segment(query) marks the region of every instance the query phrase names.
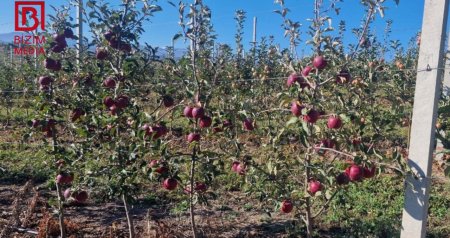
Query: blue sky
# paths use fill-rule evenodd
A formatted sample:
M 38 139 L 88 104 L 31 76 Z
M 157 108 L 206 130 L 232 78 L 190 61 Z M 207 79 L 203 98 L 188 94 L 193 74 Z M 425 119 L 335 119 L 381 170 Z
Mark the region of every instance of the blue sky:
M 283 19 L 277 14 L 272 12 L 280 7 L 271 0 L 203 0 L 212 10 L 212 18 L 215 30 L 218 35 L 218 42 L 227 43 L 234 46 L 235 22 L 233 18 L 236 10 L 241 9 L 247 12 L 247 20 L 245 26 L 245 33 L 244 44 L 250 42 L 252 37 L 252 19 L 255 15 L 258 19 L 258 37 L 271 35 L 275 36 L 275 40 L 283 47 L 288 47 L 288 39 L 283 37 L 283 31 L 280 26 Z M 378 14 L 371 30 L 378 34 L 382 33 L 386 25 L 386 20 L 393 20 L 393 32 L 391 38 L 400 40 L 404 44 L 420 30 L 422 21 L 424 0 L 400 0 L 400 4 L 396 6 L 393 0 L 386 0 L 387 9 L 385 18 L 381 18 Z M 149 43 L 150 45 L 162 47 L 170 45 L 173 35 L 180 31 L 178 24 L 178 9 L 170 5 L 164 0 L 160 0 L 159 4 L 165 10 L 156 14 L 145 26 L 146 33 L 142 37 L 142 41 Z M 333 25 L 336 29 L 340 20 L 345 20 L 348 30 L 360 25 L 365 12 L 358 0 L 345 0 L 337 5 L 342 9 L 339 16 L 332 15 L 333 19 Z M 304 34 L 309 24 L 305 19 L 312 18 L 313 0 L 285 0 L 286 6 L 292 10 L 288 15 L 292 20 L 299 21 L 304 25 L 300 29 L 302 33 L 301 39 L 306 40 L 308 36 Z M 14 31 L 14 17 L 13 13 L 14 5 L 14 0 L 1 0 L 0 6 L 0 34 Z M 69 1 L 53 0 L 46 0 L 47 14 L 51 13 L 50 5 L 58 6 Z M 345 37 L 346 42 L 353 42 L 356 38 L 348 31 Z M 110 0 L 111 5 L 116 6 L 120 4 L 121 0 Z M 299 52 L 308 47 L 302 42 L 298 49 Z M 181 48 L 185 47 L 183 41 L 178 41 L 176 47 Z M 179 1 L 174 0 L 175 4 Z M 189 0 L 184 2 L 193 2 Z

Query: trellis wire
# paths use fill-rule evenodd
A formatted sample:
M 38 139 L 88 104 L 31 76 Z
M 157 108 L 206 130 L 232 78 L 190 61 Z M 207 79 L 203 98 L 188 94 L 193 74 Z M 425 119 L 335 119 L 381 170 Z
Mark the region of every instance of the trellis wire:
M 258 78 L 238 79 L 225 79 L 217 80 L 218 83 L 227 82 L 231 83 L 234 82 L 242 82 L 261 81 L 276 80 L 283 79 L 287 79 L 287 75 L 282 77 Z M 388 70 L 391 72 L 398 72 L 411 71 L 422 72 L 436 70 L 450 70 L 450 68 L 433 68 L 429 67 L 424 69 L 418 70 L 415 68 L 411 68 L 395 70 Z M 0 90 L 0 93 L 19 93 L 38 92 L 43 92 L 40 90 L 36 90 L 23 89 L 19 90 Z M 136 85 L 133 87 L 138 87 L 142 88 L 155 86 L 154 85 L 154 84 L 151 84 L 147 85 Z M 171 83 L 171 85 L 177 85 L 182 84 L 181 82 L 177 82 L 175 83 Z M 158 78 L 161 80 L 168 80 L 165 78 Z

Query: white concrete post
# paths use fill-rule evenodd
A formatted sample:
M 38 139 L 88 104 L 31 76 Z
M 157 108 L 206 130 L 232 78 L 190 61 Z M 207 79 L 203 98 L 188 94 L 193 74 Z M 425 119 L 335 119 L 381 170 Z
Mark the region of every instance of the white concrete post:
M 407 176 L 405 183 L 405 200 L 402 223 L 401 238 L 425 238 L 426 230 L 428 212 L 429 193 L 431 181 L 432 155 L 434 149 L 435 129 L 438 102 L 441 91 L 441 82 L 443 70 L 438 68 L 443 68 L 443 63 L 444 43 L 447 20 L 449 0 L 425 0 L 421 36 L 421 43 L 419 52 L 418 69 L 414 99 L 411 133 L 408 164 L 415 174 Z M 432 70 L 424 70 L 430 68 Z

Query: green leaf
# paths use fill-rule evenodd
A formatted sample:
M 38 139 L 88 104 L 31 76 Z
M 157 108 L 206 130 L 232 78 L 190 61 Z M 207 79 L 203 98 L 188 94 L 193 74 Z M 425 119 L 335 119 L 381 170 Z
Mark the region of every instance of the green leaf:
M 182 37 L 183 35 L 180 33 L 178 33 L 174 35 L 172 39 L 174 41 L 175 41 Z
M 304 131 L 305 131 L 308 136 L 312 135 L 311 134 L 311 132 L 308 127 L 308 123 L 304 121 L 302 121 L 302 126 Z
M 443 106 L 438 109 L 438 114 L 449 113 L 450 113 L 450 105 L 445 105 L 447 106 Z
M 327 200 L 331 199 L 332 195 L 330 190 L 328 190 L 325 192 L 325 196 Z
M 167 4 L 168 2 L 171 6 L 176 7 L 176 5 L 171 1 L 167 1 Z
M 95 2 L 90 1 L 85 4 L 90 8 L 93 8 L 94 6 L 94 4 Z
M 287 123 L 286 122 L 286 126 L 290 126 L 290 125 L 298 122 L 299 121 L 298 117 L 291 117 Z

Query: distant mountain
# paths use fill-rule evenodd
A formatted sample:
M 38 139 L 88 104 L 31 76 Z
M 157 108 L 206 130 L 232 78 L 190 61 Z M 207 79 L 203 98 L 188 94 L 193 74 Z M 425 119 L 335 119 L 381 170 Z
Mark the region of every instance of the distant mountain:
M 174 53 L 174 55 L 175 59 L 179 59 L 186 55 L 188 52 L 188 50 L 186 49 L 175 48 Z M 168 53 L 167 49 L 163 48 L 159 48 L 157 53 L 155 54 L 162 58 L 164 58 L 168 57 Z
M 19 35 L 27 35 L 26 33 L 22 32 L 12 32 L 10 33 L 4 33 L 0 34 L 0 43 L 13 43 L 14 39 L 14 36 Z
M 1 33 L 0 36 L 0 43 L 6 44 L 13 43 L 14 39 L 14 36 L 19 35 L 27 35 L 27 33 L 21 32 L 13 32 L 9 33 Z M 175 52 L 175 59 L 179 59 L 188 53 L 188 49 L 176 48 L 174 54 Z M 157 56 L 158 56 L 162 58 L 166 58 L 168 55 L 168 53 L 165 47 L 161 47 L 158 49 Z M 68 42 L 69 46 L 74 46 L 75 42 L 73 40 Z M 92 47 L 88 50 L 95 51 L 95 47 Z

